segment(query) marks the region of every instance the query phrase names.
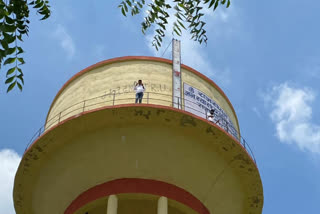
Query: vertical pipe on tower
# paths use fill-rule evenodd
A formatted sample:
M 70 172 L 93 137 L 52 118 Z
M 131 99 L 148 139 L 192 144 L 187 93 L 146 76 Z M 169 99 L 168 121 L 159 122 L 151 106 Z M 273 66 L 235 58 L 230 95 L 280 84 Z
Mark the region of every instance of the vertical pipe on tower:
M 168 214 L 168 201 L 166 197 L 161 196 L 158 200 L 158 205 L 157 214 Z
M 118 200 L 116 195 L 110 195 L 108 199 L 107 209 L 107 213 L 105 214 L 117 214 Z

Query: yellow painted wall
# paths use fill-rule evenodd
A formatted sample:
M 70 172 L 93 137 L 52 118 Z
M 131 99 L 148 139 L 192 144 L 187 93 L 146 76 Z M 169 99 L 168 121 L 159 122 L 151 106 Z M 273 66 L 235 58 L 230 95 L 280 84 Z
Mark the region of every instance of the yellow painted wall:
M 142 79 L 146 89 L 144 96 L 143 103 L 160 104 L 158 105 L 172 106 L 172 65 L 164 62 L 140 60 L 131 60 L 123 62 L 116 62 L 99 67 L 83 74 L 75 79 L 63 90 L 54 103 L 48 115 L 47 128 L 51 127 L 60 121 L 84 111 L 90 110 L 109 105 L 126 104 L 131 104 L 135 102 L 135 93 L 133 89 L 135 83 L 138 79 Z M 210 83 L 190 71 L 186 69 L 182 69 L 182 87 L 184 82 L 200 90 L 217 102 L 230 118 L 239 134 L 240 133 L 237 119 L 230 105 L 218 90 Z M 113 93 L 115 93 L 115 101 L 113 104 Z M 88 100 L 84 104 L 83 100 Z M 149 102 L 147 99 L 149 96 Z
M 146 89 L 143 102 L 147 102 L 147 92 L 149 92 L 150 103 L 171 106 L 172 84 L 172 70 L 171 65 L 164 63 L 139 60 L 141 61 L 132 61 L 108 64 L 85 73 L 71 82 L 71 84 L 67 86 L 59 96 L 49 113 L 48 120 L 48 125 L 57 124 L 58 113 L 68 108 L 70 108 L 62 113 L 62 120 L 70 116 L 75 115 L 83 111 L 83 101 L 92 98 L 90 101 L 86 101 L 84 110 L 90 110 L 104 106 L 113 105 L 113 95 L 109 95 L 115 93 L 116 95 L 116 100 L 114 104 L 131 104 L 135 102 L 135 98 L 134 85 L 137 80 L 142 79 Z

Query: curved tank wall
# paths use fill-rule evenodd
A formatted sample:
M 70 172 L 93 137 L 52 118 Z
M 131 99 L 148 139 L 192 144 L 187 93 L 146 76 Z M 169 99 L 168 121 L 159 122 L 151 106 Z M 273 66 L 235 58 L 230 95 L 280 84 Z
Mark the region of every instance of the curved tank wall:
M 167 106 L 172 106 L 172 61 L 166 59 L 153 57 L 120 57 L 98 63 L 80 72 L 73 77 L 64 85 L 55 98 L 48 113 L 46 128 L 49 128 L 67 118 L 82 112 L 110 105 L 130 104 L 135 102 L 134 86 L 138 79 L 142 79 L 146 89 L 144 96 L 143 103 L 155 104 Z M 239 139 L 240 133 L 237 117 L 231 103 L 219 87 L 213 82 L 203 75 L 188 66 L 182 65 L 181 73 L 182 85 L 182 93 L 181 108 L 201 117 L 205 117 L 206 109 L 215 108 L 224 119 L 219 121 L 220 125 L 232 135 Z M 222 123 L 229 123 L 229 126 Z

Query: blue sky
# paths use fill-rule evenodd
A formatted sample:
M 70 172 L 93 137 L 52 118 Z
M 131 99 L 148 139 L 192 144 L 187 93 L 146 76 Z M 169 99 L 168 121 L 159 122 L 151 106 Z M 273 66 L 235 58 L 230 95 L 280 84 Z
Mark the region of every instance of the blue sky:
M 292 0 L 272 1 L 260 1 L 240 0 L 234 1 L 229 9 L 219 8 L 215 14 L 206 11 L 207 30 L 209 39 L 207 46 L 201 46 L 189 40 L 189 35 L 182 36 L 182 62 L 196 69 L 214 80 L 225 92 L 233 104 L 239 119 L 242 134 L 253 148 L 261 175 L 264 189 L 264 205 L 263 214 L 302 213 L 319 214 L 320 188 L 320 115 L 319 109 L 320 84 L 320 29 L 317 24 L 320 17 L 320 2 L 314 0 L 306 2 Z M 140 30 L 141 17 L 131 18 L 124 18 L 117 7 L 118 1 L 84 1 L 66 0 L 64 1 L 52 1 L 53 16 L 48 20 L 43 22 L 36 21 L 41 17 L 35 15 L 31 16 L 30 35 L 22 45 L 27 52 L 24 56 L 27 63 L 23 68 L 25 75 L 25 85 L 22 94 L 16 90 L 9 94 L 5 93 L 6 87 L 0 83 L 0 111 L 1 116 L 0 135 L 0 209 L 2 213 L 14 214 L 11 196 L 13 177 L 18 163 L 28 141 L 36 130 L 43 124 L 51 102 L 60 88 L 69 78 L 82 69 L 102 60 L 120 56 L 135 55 L 162 56 L 163 49 L 157 53 L 150 45 L 151 31 L 145 37 Z M 162 45 L 166 48 L 172 37 L 170 32 Z M 6 81 L 3 68 L 0 73 L 0 82 Z M 170 58 L 170 47 L 163 57 Z

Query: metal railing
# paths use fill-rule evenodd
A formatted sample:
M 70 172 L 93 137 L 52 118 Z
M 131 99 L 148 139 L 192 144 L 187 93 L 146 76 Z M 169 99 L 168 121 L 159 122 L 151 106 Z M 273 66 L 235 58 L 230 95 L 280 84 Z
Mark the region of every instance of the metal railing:
M 32 137 L 26 147 L 25 152 L 29 147 L 29 146 L 47 130 L 52 127 L 73 116 L 86 111 L 96 109 L 100 107 L 112 106 L 124 104 L 130 104 L 135 103 L 136 100 L 134 92 L 127 92 L 123 93 L 113 93 L 95 97 L 78 102 L 72 105 L 58 113 L 46 121 L 44 125 L 40 127 Z M 177 105 L 179 109 L 186 111 L 185 109 L 185 103 L 186 99 L 182 98 L 177 99 L 177 102 L 173 102 L 173 98 L 171 94 L 167 94 L 152 92 L 145 92 L 144 97 L 142 101 L 143 104 L 154 104 L 174 107 L 172 106 Z M 252 158 L 256 164 L 256 160 L 251 148 L 244 138 L 236 131 L 236 136 L 234 136 L 228 131 L 229 122 L 223 118 L 219 117 L 215 110 L 213 115 L 217 120 L 213 122 L 230 134 L 238 141 Z M 201 115 L 200 117 L 208 119 L 207 116 L 207 112 L 203 112 L 189 106 L 186 107 L 192 110 L 198 114 L 197 116 Z M 197 103 L 187 100 L 189 103 L 197 104 Z M 221 126 L 222 122 L 225 126 Z M 188 111 L 187 112 L 192 113 Z

